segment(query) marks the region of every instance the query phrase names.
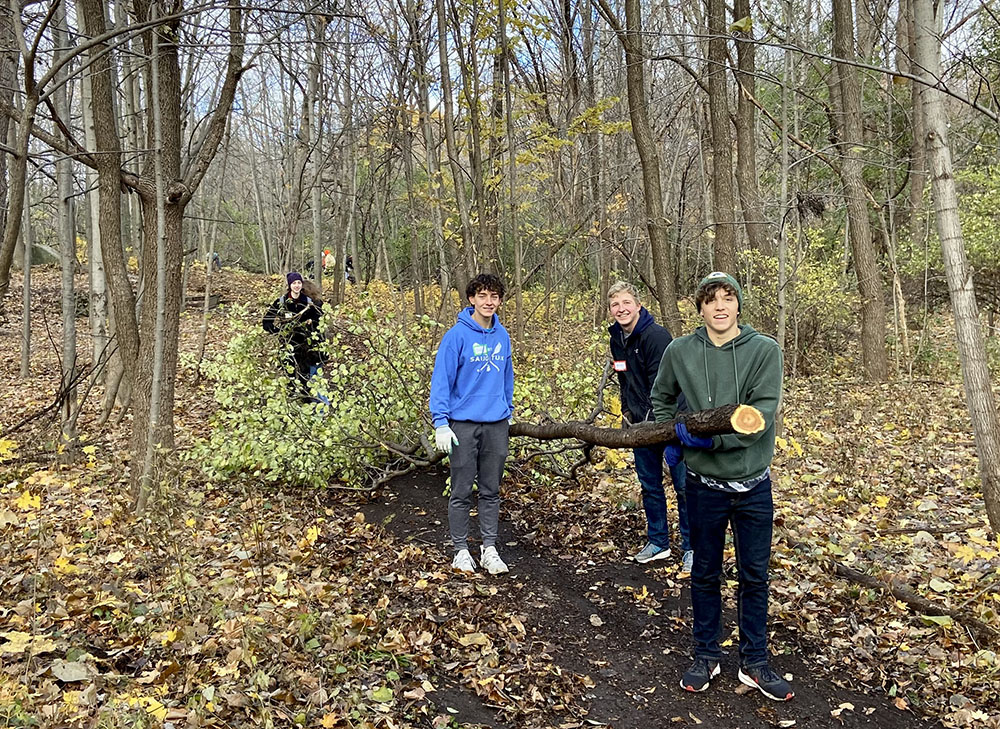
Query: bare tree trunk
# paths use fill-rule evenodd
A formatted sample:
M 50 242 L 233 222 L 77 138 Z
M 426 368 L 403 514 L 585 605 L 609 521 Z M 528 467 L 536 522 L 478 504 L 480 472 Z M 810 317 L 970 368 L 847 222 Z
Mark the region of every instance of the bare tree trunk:
M 463 262 L 452 245 L 446 244 L 442 210 L 442 199 L 444 195 L 444 188 L 438 151 L 433 138 L 429 98 L 427 59 L 421 46 L 417 42 L 415 50 L 418 61 L 417 88 L 423 140 L 429 187 L 428 192 L 435 249 L 437 253 L 440 278 L 441 298 L 438 316 L 439 320 L 446 309 L 452 282 L 449 260 L 453 261 L 460 280 L 469 278 Z
M 836 64 L 838 98 L 836 102 L 842 161 L 840 171 L 846 199 L 851 248 L 861 301 L 862 335 L 861 347 L 864 376 L 869 381 L 884 381 L 888 375 L 885 340 L 885 311 L 881 271 L 876 258 L 867 204 L 867 191 L 863 177 L 864 163 L 861 154 L 863 139 L 861 91 L 857 68 L 849 63 L 855 58 L 851 0 L 834 0 L 834 55 L 844 61 Z
M 87 69 L 93 105 L 95 152 L 94 157 L 98 175 L 98 216 L 96 222 L 112 305 L 110 319 L 117 342 L 116 352 L 117 364 L 107 388 L 103 407 L 104 417 L 111 411 L 122 377 L 126 380 L 126 392 L 131 392 L 139 348 L 139 334 L 136 313 L 136 300 L 128 274 L 122 241 L 121 146 L 117 117 L 114 112 L 114 89 L 112 83 L 112 67 L 107 46 L 100 44 L 94 47 L 92 59 Z M 106 29 L 103 4 L 100 0 L 80 0 L 79 9 L 85 20 L 86 32 L 93 37 L 103 35 Z
M 31 129 L 35 121 L 40 92 L 35 77 L 35 51 L 29 49 L 26 43 L 19 15 L 12 11 L 11 16 L 15 26 L 14 35 L 20 48 L 24 66 L 23 74 L 24 98 L 13 160 L 10 171 L 8 193 L 8 208 L 5 220 L 3 238 L 0 244 L 0 306 L 9 289 L 10 270 L 23 216 L 29 145 L 31 137 Z M 43 34 L 47 24 L 43 23 L 38 32 Z
M 907 209 L 910 239 L 915 243 L 923 236 L 924 193 L 927 181 L 926 142 L 926 128 L 920 94 L 921 88 L 919 84 L 911 81 L 911 126 L 912 132 L 910 174 Z M 916 56 L 916 36 L 914 28 L 914 14 L 911 7 L 913 0 L 901 0 L 899 14 L 900 18 L 899 27 L 904 30 L 905 45 L 900 42 L 905 52 L 900 53 L 898 63 L 901 71 L 912 72 L 910 60 Z
M 756 92 L 755 43 L 753 39 L 752 25 L 747 25 L 744 30 L 736 31 L 737 69 L 736 77 L 738 92 L 736 117 L 737 147 L 736 176 L 749 248 L 768 254 L 773 253 L 773 242 L 766 225 L 761 203 L 756 161 L 757 148 L 756 127 L 757 108 L 753 102 Z M 749 0 L 735 0 L 733 16 L 737 24 L 750 21 L 751 13 Z
M 104 263 L 101 247 L 99 222 L 100 208 L 97 171 L 89 166 L 86 170 L 86 200 L 88 216 L 90 222 L 88 234 L 88 270 L 90 286 L 89 299 L 89 310 L 92 342 L 93 362 L 99 381 L 103 381 L 106 371 L 103 366 L 108 354 L 107 308 L 108 304 Z M 93 98 L 89 74 L 84 74 L 81 80 L 81 104 L 84 120 L 84 140 L 87 149 L 96 149 L 94 127 Z M 86 33 L 86 14 L 80 13 L 79 20 L 82 32 Z M 91 50 L 87 54 L 88 62 L 92 62 L 94 54 Z
M 408 235 L 412 287 L 414 295 L 414 313 L 419 317 L 425 313 L 422 291 L 422 283 L 420 273 L 420 264 L 421 258 L 415 201 L 413 159 L 413 133 L 410 127 L 410 117 L 406 115 L 400 119 L 401 126 L 400 131 L 404 157 L 403 161 L 407 192 L 408 228 Z
M 780 158 L 780 204 L 779 208 L 781 215 L 779 225 L 777 247 L 778 264 L 776 336 L 780 349 L 785 352 L 787 321 L 787 295 L 786 288 L 788 284 L 787 263 L 788 240 L 787 236 L 788 218 L 791 207 L 789 197 L 790 160 L 789 141 L 787 131 L 789 127 L 789 103 L 792 68 L 791 52 L 788 48 L 783 51 L 783 66 L 781 90 L 781 122 L 782 128 Z M 791 21 L 791 0 L 783 0 L 782 5 L 784 23 L 788 26 Z
M 441 77 L 442 104 L 444 108 L 444 128 L 447 154 L 453 181 L 456 206 L 458 210 L 462 237 L 462 249 L 461 254 L 464 265 L 464 273 L 461 277 L 468 279 L 476 273 L 476 262 L 474 237 L 468 201 L 465 188 L 465 173 L 461 165 L 456 137 L 454 104 L 447 39 L 448 29 L 445 13 L 445 0 L 435 0 L 438 34 L 439 65 Z
M 75 423 L 75 413 L 77 406 L 76 388 L 72 385 L 77 363 L 76 332 L 76 303 L 74 277 L 77 263 L 75 219 L 73 201 L 73 183 L 72 162 L 67 156 L 59 154 L 56 161 L 58 239 L 60 243 L 62 328 L 61 379 L 61 445 L 68 448 L 76 440 Z M 68 128 L 72 125 L 69 116 L 70 98 L 68 65 L 64 65 L 62 70 L 54 78 L 53 108 L 60 121 Z M 53 16 L 53 64 L 60 63 L 67 51 L 66 20 L 65 9 L 61 4 Z M 57 125 L 52 132 L 57 136 L 62 136 Z
M 503 64 L 503 72 L 506 134 L 507 141 L 508 223 L 507 227 L 514 253 L 514 284 L 516 308 L 515 331 L 515 338 L 518 343 L 523 342 L 525 323 L 523 295 L 522 289 L 524 283 L 523 274 L 522 245 L 518 229 L 516 185 L 516 159 L 513 118 L 510 65 L 510 47 L 506 29 L 506 2 L 501 1 L 498 6 L 498 35 L 501 45 L 500 51 Z
M 209 314 L 211 301 L 211 286 L 214 269 L 213 261 L 216 248 L 216 240 L 218 229 L 218 221 L 225 183 L 229 156 L 230 146 L 231 123 L 227 123 L 225 139 L 223 143 L 223 152 L 218 194 L 212 216 L 213 226 L 209 238 L 206 255 L 203 259 L 205 263 L 204 293 L 202 308 L 202 323 L 198 343 L 198 347 L 195 367 L 196 373 L 196 381 L 201 379 L 201 367 L 203 360 L 207 338 Z
M 22 293 L 22 334 L 20 375 L 23 380 L 30 376 L 31 343 L 31 274 L 32 252 L 34 245 L 33 229 L 30 219 L 30 198 L 24 204 L 24 219 L 22 235 L 23 270 Z M 30 196 L 30 188 L 26 185 L 25 194 Z
M 151 112 L 153 168 L 155 209 L 155 242 L 147 235 L 146 251 L 152 246 L 155 250 L 156 269 L 155 306 L 152 352 L 152 362 L 150 368 L 150 390 L 145 448 L 141 475 L 135 495 L 137 512 L 142 513 L 150 497 L 155 448 L 163 442 L 156 437 L 160 434 L 161 394 L 163 387 L 167 287 L 166 190 L 163 159 L 168 155 L 164 145 L 165 139 L 160 81 L 161 73 L 159 31 L 154 31 L 152 35 L 150 106 Z M 162 68 L 170 77 L 176 70 L 179 89 L 179 69 L 164 63 Z M 148 213 L 144 218 L 144 231 L 149 233 Z M 149 320 L 147 313 L 152 308 L 147 305 L 144 311 L 143 321 Z M 151 8 L 155 14 L 159 10 L 154 3 Z M 167 83 L 174 83 L 172 77 Z
M 681 321 L 671 261 L 672 255 L 667 220 L 664 213 L 658 145 L 652 134 L 649 117 L 644 65 L 645 61 L 642 40 L 641 10 L 639 0 L 625 0 L 626 25 L 623 29 L 606 0 L 599 0 L 602 14 L 614 30 L 624 49 L 626 60 L 626 80 L 631 124 L 642 172 L 647 231 L 652 251 L 654 275 L 662 320 L 670 331 L 680 332 Z
M 8 4 L 0 7 L 0 107 L 8 107 L 12 105 L 17 81 L 18 58 L 17 53 L 17 42 L 14 36 L 14 20 L 12 7 Z M 8 153 L 0 150 L 0 231 L 4 231 L 9 200 L 8 195 Z M 11 119 L 5 114 L 0 113 L 0 139 L 11 146 Z
M 1000 534 L 1000 427 L 973 283 L 973 273 L 967 259 L 958 211 L 958 205 L 947 133 L 948 125 L 942 94 L 937 85 L 940 74 L 940 16 L 935 17 L 932 0 L 912 0 L 915 22 L 917 73 L 925 79 L 926 85 L 921 91 L 924 118 L 927 126 L 926 142 L 936 220 L 955 321 L 960 361 L 979 463 L 983 494 L 988 518 L 994 533 Z M 937 11 L 942 12 L 945 6 L 939 5 Z
M 732 138 L 728 97 L 726 39 L 727 35 L 726 8 L 724 0 L 707 0 L 707 25 L 709 34 L 707 59 L 708 63 L 707 79 L 711 133 L 713 209 L 714 227 L 714 269 L 736 273 L 737 263 L 735 204 L 733 189 Z
M 488 220 L 482 154 L 482 119 L 480 109 L 481 100 L 477 48 L 481 10 L 477 1 L 471 7 L 468 31 L 462 27 L 460 19 L 455 18 L 454 38 L 462 77 L 462 92 L 465 97 L 469 115 L 469 133 L 468 152 L 479 233 L 480 254 L 476 258 L 477 269 L 485 268 L 486 251 L 493 251 L 495 246 Z M 463 37 L 469 37 L 469 45 L 466 50 L 462 42 Z
M 275 271 L 271 258 L 271 249 L 270 240 L 263 207 L 260 178 L 256 156 L 256 150 L 254 142 L 251 138 L 248 142 L 250 161 L 250 168 L 253 187 L 253 192 L 258 231 L 260 237 L 262 253 L 264 273 L 269 275 Z M 241 95 L 243 106 L 247 107 L 248 101 L 241 88 Z
M 136 185 L 142 204 L 144 241 L 142 265 L 147 277 L 162 283 L 162 318 L 160 306 L 143 305 L 141 325 L 142 336 L 133 390 L 134 420 L 131 444 L 133 489 L 139 509 L 143 503 L 145 479 L 138 466 L 146 462 L 150 442 L 171 450 L 173 446 L 173 412 L 180 306 L 179 294 L 182 262 L 183 212 L 202 180 L 222 140 L 242 69 L 243 44 L 242 9 L 237 0 L 232 1 L 228 10 L 228 33 L 229 47 L 224 81 L 201 144 L 182 174 L 180 113 L 181 89 L 177 42 L 179 21 L 165 21 L 143 37 L 146 53 L 154 56 L 158 104 L 154 104 L 147 127 L 149 142 L 154 151 L 153 159 Z M 143 0 L 135 0 L 139 18 L 149 17 L 156 11 Z M 158 52 L 152 54 L 154 41 Z
M 321 190 L 322 168 L 325 160 L 322 153 L 323 145 L 323 124 L 322 75 L 324 48 L 326 31 L 326 21 L 324 16 L 318 15 L 309 20 L 315 24 L 313 31 L 314 56 L 310 65 L 309 80 L 309 95 L 310 99 L 304 124 L 309 127 L 314 139 L 312 154 L 312 175 L 311 200 L 313 277 L 320 291 L 322 291 L 325 256 L 322 232 L 322 201 Z

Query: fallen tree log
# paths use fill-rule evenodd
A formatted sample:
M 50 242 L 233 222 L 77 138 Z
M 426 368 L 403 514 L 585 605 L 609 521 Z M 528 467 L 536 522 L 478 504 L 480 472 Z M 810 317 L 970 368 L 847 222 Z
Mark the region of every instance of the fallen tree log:
M 862 586 L 887 592 L 894 598 L 904 603 L 921 614 L 931 616 L 948 616 L 968 629 L 980 643 L 995 645 L 1000 637 L 1000 631 L 978 619 L 969 611 L 961 608 L 952 609 L 929 600 L 919 595 L 909 588 L 894 580 L 885 580 L 836 562 L 831 562 L 835 574 L 849 581 Z
M 763 417 L 757 409 L 749 405 L 731 404 L 720 407 L 691 413 L 683 413 L 673 420 L 659 424 L 642 424 L 623 429 L 598 427 L 581 421 L 557 422 L 538 424 L 515 422 L 510 429 L 510 435 L 531 437 L 541 440 L 574 439 L 609 448 L 629 448 L 644 447 L 662 443 L 677 443 L 675 424 L 683 421 L 692 435 L 704 437 L 734 433 L 749 434 L 760 432 L 766 427 Z

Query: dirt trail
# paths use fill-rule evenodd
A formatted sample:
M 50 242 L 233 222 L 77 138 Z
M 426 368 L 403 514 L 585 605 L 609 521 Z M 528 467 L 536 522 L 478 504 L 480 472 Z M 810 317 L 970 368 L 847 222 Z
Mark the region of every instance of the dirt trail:
M 737 727 L 879 727 L 885 729 L 925 728 L 936 725 L 896 708 L 882 689 L 850 690 L 837 685 L 809 664 L 809 645 L 798 645 L 793 654 L 776 656 L 772 663 L 779 672 L 793 674 L 796 698 L 788 703 L 773 702 L 754 691 L 744 693 L 736 677 L 737 663 L 735 644 L 723 660 L 723 673 L 704 694 L 689 694 L 678 687 L 680 676 L 690 662 L 690 611 L 686 580 L 677 579 L 674 563 L 640 566 L 618 554 L 596 555 L 581 547 L 557 552 L 533 543 L 537 527 L 518 518 L 529 511 L 512 509 L 515 518 L 501 514 L 500 537 L 501 553 L 511 568 L 510 575 L 486 578 L 500 590 L 492 599 L 522 615 L 534 651 L 547 654 L 565 669 L 590 676 L 596 684 L 587 695 L 586 716 L 578 726 L 608 726 L 620 729 L 697 725 L 705 729 L 733 729 Z M 363 507 L 369 521 L 382 524 L 398 538 L 441 549 L 442 561 L 449 559 L 443 472 L 425 472 L 398 479 L 386 487 L 377 499 Z M 472 693 L 455 684 L 436 695 L 438 705 L 458 709 L 456 720 L 499 728 L 508 726 Z M 783 645 L 796 645 L 795 636 L 782 636 Z M 854 705 L 834 716 L 830 713 L 845 704 Z M 726 613 L 727 631 L 736 616 Z M 587 530 L 585 515 L 580 526 Z

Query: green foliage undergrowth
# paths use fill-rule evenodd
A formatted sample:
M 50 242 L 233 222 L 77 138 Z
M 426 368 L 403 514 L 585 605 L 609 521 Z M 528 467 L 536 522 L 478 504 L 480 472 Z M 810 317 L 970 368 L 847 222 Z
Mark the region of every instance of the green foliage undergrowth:
M 322 486 L 334 481 L 360 486 L 372 470 L 382 468 L 394 458 L 386 443 L 416 451 L 419 447 L 419 435 L 424 431 L 428 381 L 423 364 L 432 356 L 434 322 L 428 317 L 398 323 L 392 313 L 379 312 L 374 306 L 338 310 L 335 317 L 325 316 L 321 325 L 330 335 L 320 347 L 328 357 L 321 376 L 310 380 L 310 395 L 327 398 L 330 404 L 304 402 L 284 372 L 280 342 L 257 325 L 239 324 L 224 353 L 204 368 L 215 384 L 215 397 L 218 404 L 209 437 L 197 443 L 190 453 L 211 480 L 246 475 L 266 482 Z M 235 316 L 234 321 L 253 320 L 252 316 Z
M 428 316 L 404 319 L 396 315 L 386 293 L 378 289 L 325 314 L 320 327 L 329 334 L 320 347 L 327 357 L 322 373 L 310 382 L 310 395 L 328 399 L 330 404 L 303 402 L 284 372 L 284 355 L 278 338 L 261 331 L 258 313 L 249 309 L 232 314 L 233 335 L 224 352 L 206 364 L 203 370 L 212 381 L 217 405 L 208 436 L 196 442 L 188 454 L 211 481 L 243 476 L 269 483 L 320 487 L 334 483 L 363 488 L 378 477 L 407 463 L 425 461 L 433 441 L 428 406 L 429 385 L 437 344 L 454 319 L 439 324 Z M 606 333 L 590 322 L 591 302 L 583 292 L 578 303 L 559 301 L 562 317 L 546 320 L 533 296 L 525 293 L 526 310 L 534 312 L 521 345 L 514 344 L 515 388 L 514 420 L 584 419 L 593 407 L 606 352 Z M 512 442 L 511 457 L 524 458 L 539 448 L 537 441 Z M 575 451 L 543 462 L 561 469 L 578 456 Z M 505 306 L 502 317 L 513 335 L 513 312 Z

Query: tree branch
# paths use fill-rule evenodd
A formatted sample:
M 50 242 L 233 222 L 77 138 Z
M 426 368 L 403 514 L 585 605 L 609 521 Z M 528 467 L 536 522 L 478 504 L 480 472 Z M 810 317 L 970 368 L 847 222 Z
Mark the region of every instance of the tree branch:
M 543 440 L 573 438 L 595 445 L 612 448 L 630 448 L 645 447 L 663 443 L 678 443 L 674 425 L 684 422 L 692 435 L 704 437 L 735 433 L 749 434 L 759 432 L 764 429 L 764 419 L 757 409 L 747 405 L 731 404 L 717 408 L 682 414 L 669 422 L 652 425 L 640 425 L 625 429 L 603 428 L 578 421 L 537 424 L 517 422 L 510 427 L 510 436 L 525 436 Z

